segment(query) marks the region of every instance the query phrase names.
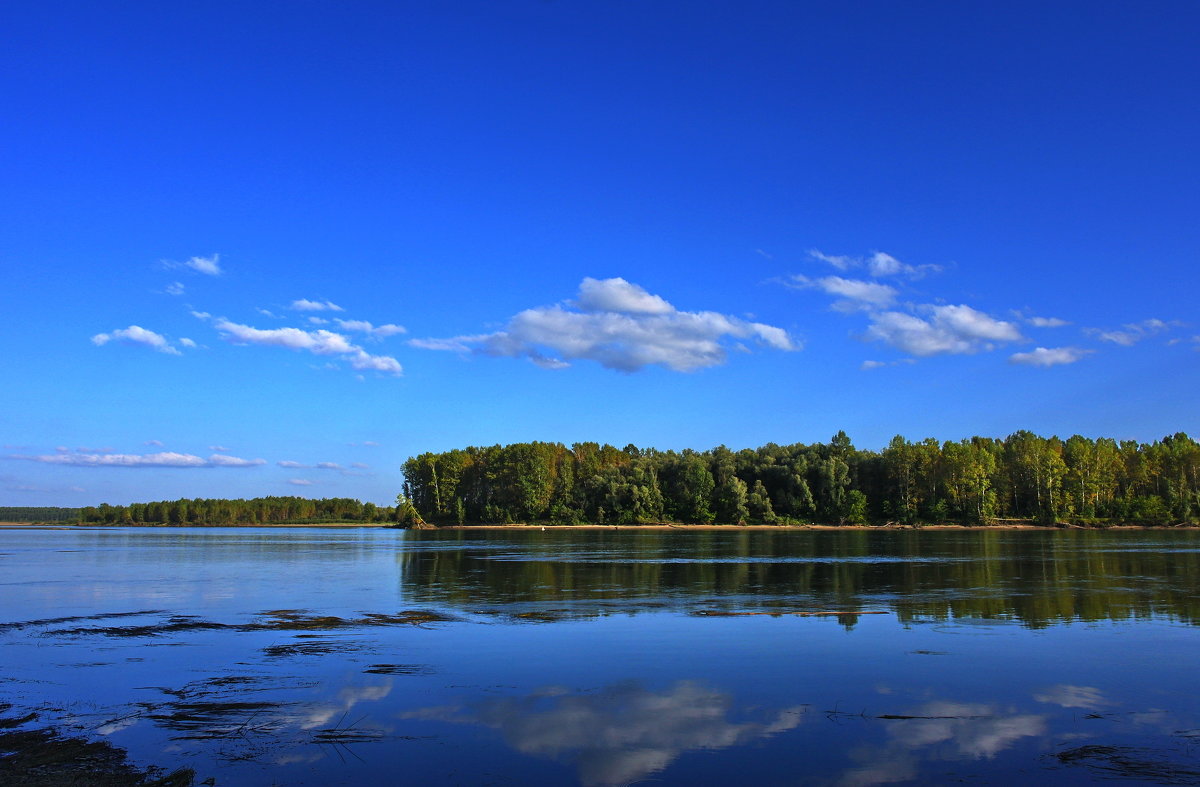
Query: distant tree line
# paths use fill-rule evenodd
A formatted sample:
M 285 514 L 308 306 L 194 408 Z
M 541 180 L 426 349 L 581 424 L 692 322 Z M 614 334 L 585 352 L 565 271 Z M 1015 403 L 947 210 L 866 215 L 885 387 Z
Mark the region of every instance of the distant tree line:
M 986 524 L 1010 518 L 1043 522 L 1173 524 L 1196 521 L 1200 513 L 1200 446 L 1183 432 L 1149 444 L 1074 436 L 1066 440 L 1019 431 L 1002 440 L 978 437 L 947 443 L 930 438 L 915 443 L 897 435 L 883 451 L 858 450 L 843 431 L 824 444 L 769 445 L 736 451 L 721 446 L 709 451 L 666 451 L 585 443 L 523 443 L 421 454 L 404 462 L 404 491 L 399 505 L 428 521 L 442 524 L 523 522 L 625 524 L 662 522 L 791 524 L 811 522 L 845 524 L 874 522 Z
M 264 497 L 251 499 L 186 499 L 131 504 L 126 506 L 105 504 L 78 509 L 77 521 L 88 524 L 133 525 L 151 524 L 176 525 L 293 524 L 305 524 L 327 522 L 360 521 L 366 523 L 395 521 L 396 508 L 382 507 L 348 498 L 310 499 L 298 497 Z
M 66 522 L 78 520 L 80 509 L 76 508 L 48 507 L 0 506 L 0 521 L 13 522 Z

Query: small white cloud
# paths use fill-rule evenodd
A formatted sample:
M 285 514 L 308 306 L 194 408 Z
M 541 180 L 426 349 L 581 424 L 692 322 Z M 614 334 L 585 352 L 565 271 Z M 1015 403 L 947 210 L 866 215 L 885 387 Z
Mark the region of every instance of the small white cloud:
M 179 282 L 174 282 L 166 286 L 164 290 L 165 293 L 170 295 L 177 296 L 183 295 L 186 289 L 183 283 Z
M 394 324 L 387 324 L 376 326 L 366 320 L 349 320 L 337 319 L 335 320 L 342 329 L 348 331 L 362 333 L 375 338 L 385 338 L 395 335 L 406 333 L 407 329 L 402 326 Z
M 206 321 L 211 319 L 212 315 L 207 312 L 193 310 L 189 312 L 195 318 Z
M 282 460 L 277 462 L 277 466 L 285 468 L 308 468 L 312 466 L 291 460 Z
M 372 355 L 360 349 L 348 359 L 352 368 L 362 371 L 368 370 L 381 372 L 395 376 L 400 376 L 403 372 L 401 364 L 394 358 L 390 356 Z
M 1179 323 L 1152 318 L 1138 323 L 1125 324 L 1120 330 L 1107 330 L 1092 329 L 1086 332 L 1096 336 L 1103 341 L 1107 341 L 1123 346 L 1131 346 L 1143 340 L 1165 332 L 1174 327 L 1178 327 Z
M 164 443 L 160 440 L 152 439 L 144 442 L 144 445 L 154 447 L 163 447 Z
M 226 447 L 218 445 L 210 445 L 208 449 L 215 452 L 224 453 L 228 453 L 230 449 Z
M 223 272 L 219 265 L 219 254 L 214 254 L 210 257 L 193 257 L 184 263 L 185 266 L 197 272 L 207 275 L 215 276 L 219 275 Z
M 996 319 L 965 305 L 952 306 L 926 306 L 922 309 L 931 315 L 928 320 L 906 313 L 892 311 L 871 315 L 872 322 L 867 331 L 867 338 L 881 341 L 916 356 L 925 357 L 940 354 L 969 354 L 994 348 L 992 343 L 1013 342 L 1023 338 L 1014 324 Z
M 224 319 L 216 321 L 215 327 L 229 341 L 241 344 L 253 344 L 280 347 L 296 350 L 303 350 L 320 355 L 336 355 L 352 353 L 356 349 L 343 335 L 325 330 L 307 331 L 295 328 L 259 329 Z
M 873 360 L 864 360 L 860 367 L 863 370 L 871 370 L 888 366 L 889 364 L 885 362 Z
M 179 351 L 168 342 L 164 336 L 155 332 L 136 325 L 131 325 L 127 328 L 114 330 L 108 333 L 100 333 L 91 337 L 91 341 L 98 346 L 102 346 L 113 340 L 117 340 L 128 344 L 142 345 L 166 354 L 180 355 Z
M 339 470 L 343 469 L 341 465 L 335 462 L 330 462 L 318 462 L 315 467 L 319 469 L 335 470 Z
M 329 301 L 316 301 L 305 299 L 299 299 L 292 302 L 288 308 L 295 311 L 324 311 L 343 312 L 343 308 Z
M 799 274 L 791 276 L 791 286 L 798 288 L 816 288 L 830 294 L 878 307 L 885 307 L 894 302 L 898 293 L 896 289 L 886 284 L 849 279 L 835 276 L 831 276 L 814 279 Z
M 1031 351 L 1013 354 L 1009 359 L 1009 363 L 1030 365 L 1044 367 L 1074 363 L 1094 351 L 1071 347 L 1048 348 L 1038 347 Z
M 350 467 L 357 469 L 369 469 L 370 465 L 360 462 L 354 462 L 350 464 Z
M 184 262 L 179 262 L 167 260 L 162 261 L 162 266 L 166 268 L 176 269 L 185 268 L 205 275 L 218 276 L 223 272 L 219 264 L 219 254 L 214 254 L 210 257 L 205 257 L 195 256 Z
M 197 346 L 196 342 L 191 339 L 186 337 L 179 338 L 179 345 L 189 348 L 194 348 Z
M 504 329 L 491 334 L 409 341 L 410 346 L 433 350 L 470 351 L 496 357 L 523 357 L 544 368 L 559 370 L 574 360 L 591 360 L 614 370 L 633 372 L 655 364 L 674 371 L 692 371 L 720 364 L 726 360 L 728 339 L 755 339 L 762 344 L 779 350 L 796 350 L 800 347 L 783 329 L 713 312 L 685 312 L 674 309 L 667 301 L 621 279 L 598 280 L 584 279 L 575 305 L 583 311 L 571 311 L 570 304 L 528 309 L 512 317 Z
M 263 315 L 274 319 L 278 319 L 278 316 L 269 310 L 260 307 L 256 307 L 256 312 Z
M 847 256 L 827 255 L 816 249 L 813 249 L 808 252 L 810 257 L 827 263 L 840 270 L 845 271 L 858 266 L 861 262 L 854 258 Z
M 245 467 L 266 465 L 266 461 L 262 459 L 246 459 L 220 454 L 213 454 L 208 459 L 209 465 L 215 467 Z
M 85 467 L 165 467 L 188 468 L 217 467 L 251 467 L 265 464 L 265 460 L 259 459 L 251 460 L 228 456 L 214 455 L 206 459 L 195 455 L 172 452 L 162 452 L 144 455 L 104 453 L 79 453 L 67 452 L 50 455 L 9 455 L 9 459 L 19 459 L 41 463 Z
M 315 316 L 310 316 L 306 319 L 310 324 L 319 325 L 324 325 L 329 324 L 330 321 L 324 318 L 319 317 Z
M 236 344 L 252 344 L 306 351 L 318 355 L 339 355 L 356 370 L 370 370 L 400 376 L 404 370 L 394 357 L 372 355 L 350 341 L 345 335 L 323 329 L 308 331 L 295 328 L 259 329 L 222 318 L 214 324 L 226 340 Z
M 1027 318 L 1027 322 L 1034 327 L 1045 328 L 1063 327 L 1071 324 L 1070 322 L 1059 318 L 1051 317 L 1040 317 L 1035 316 Z
M 311 480 L 296 478 L 287 480 L 289 484 L 297 486 L 312 486 L 315 482 Z
M 874 251 L 865 258 L 837 255 L 827 255 L 815 249 L 809 251 L 810 257 L 825 262 L 842 271 L 865 269 L 871 277 L 879 278 L 901 276 L 911 279 L 918 279 L 930 274 L 940 272 L 943 267 L 933 264 L 912 265 L 903 262 L 891 255 L 880 251 Z

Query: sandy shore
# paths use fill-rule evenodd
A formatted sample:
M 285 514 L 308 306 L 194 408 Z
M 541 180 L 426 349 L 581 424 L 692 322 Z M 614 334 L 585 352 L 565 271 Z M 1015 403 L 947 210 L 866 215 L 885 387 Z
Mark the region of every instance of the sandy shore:
M 827 525 L 815 524 L 793 525 L 715 525 L 661 524 L 631 525 L 549 525 L 509 524 L 445 525 L 434 528 L 440 530 L 539 530 L 680 531 L 820 531 L 942 530 L 959 531 L 992 530 L 1052 530 L 1067 529 L 1090 530 L 1187 530 L 1200 528 L 1192 525 L 1154 526 L 1132 525 L 1115 525 L 1103 527 L 1091 527 L 1079 525 L 1052 526 L 1044 525 L 1005 523 L 994 525 L 964 525 L 946 524 L 913 526 L 896 524 L 874 525 Z M 204 525 L 114 525 L 59 523 L 0 522 L 0 528 L 68 529 L 122 527 L 169 528 L 206 527 L 247 528 L 389 528 L 390 523 L 335 522 L 331 523 L 293 524 L 269 523 L 261 524 Z
M 694 525 L 680 524 L 547 526 L 520 524 L 505 524 L 501 525 L 453 525 L 437 526 L 439 530 L 559 530 L 681 531 L 836 531 L 859 530 L 873 531 L 888 530 L 949 530 L 953 531 L 982 530 L 1049 530 L 1072 529 L 1121 530 L 1161 530 L 1198 529 L 1194 526 L 1158 526 L 1118 525 L 1094 528 L 1074 525 L 1062 526 L 1023 524 L 981 525 L 963 525 L 947 524 L 914 526 L 894 524 L 876 525 L 824 525 L 816 524 L 794 525 Z
M 51 529 L 99 528 L 120 527 L 172 528 L 193 527 L 218 527 L 241 528 L 246 527 L 269 528 L 376 528 L 387 527 L 390 523 L 334 522 L 330 523 L 296 524 L 267 523 L 263 524 L 203 525 L 168 525 L 154 524 L 132 525 L 105 525 L 93 523 L 82 525 L 77 525 L 73 523 L 46 523 L 36 524 L 25 522 L 0 522 L 0 527 L 5 527 Z

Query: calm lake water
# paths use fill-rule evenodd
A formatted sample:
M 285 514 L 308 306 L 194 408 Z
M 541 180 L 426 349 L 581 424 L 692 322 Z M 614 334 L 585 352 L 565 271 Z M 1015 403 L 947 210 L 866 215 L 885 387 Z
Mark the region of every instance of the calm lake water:
M 1200 782 L 1200 535 L 1195 532 L 806 531 L 682 532 L 132 528 L 0 530 L 0 700 L 45 722 L 123 747 L 139 765 L 188 766 L 220 785 L 325 784 L 802 784 Z

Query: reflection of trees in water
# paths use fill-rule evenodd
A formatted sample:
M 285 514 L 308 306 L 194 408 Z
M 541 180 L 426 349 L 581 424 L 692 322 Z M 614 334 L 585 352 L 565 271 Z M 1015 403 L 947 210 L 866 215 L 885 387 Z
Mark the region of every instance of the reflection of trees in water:
M 855 609 L 887 605 L 904 621 L 962 618 L 1014 618 L 1033 628 L 1070 620 L 1119 620 L 1160 615 L 1200 624 L 1200 535 L 1191 532 L 1003 531 L 868 531 L 622 532 L 592 531 L 533 533 L 486 531 L 431 533 L 408 541 L 399 556 L 403 587 L 414 599 L 464 606 L 523 603 L 607 602 L 659 600 L 683 606 L 711 603 L 769 609 L 773 606 Z
M 487 698 L 456 706 L 435 707 L 409 712 L 404 717 L 483 726 L 501 731 L 509 746 L 522 753 L 574 764 L 584 785 L 628 784 L 665 768 L 685 751 L 722 749 L 745 744 L 797 727 L 803 717 L 803 706 L 769 713 L 757 720 L 731 721 L 732 701 L 727 694 L 685 680 L 662 692 L 652 692 L 633 683 L 617 684 L 595 694 L 575 694 L 560 688 L 546 688 L 522 697 Z

